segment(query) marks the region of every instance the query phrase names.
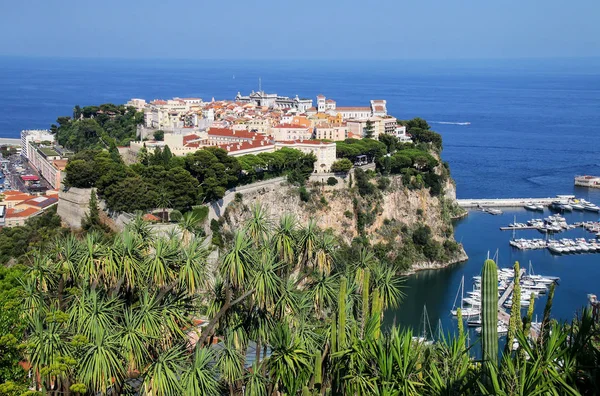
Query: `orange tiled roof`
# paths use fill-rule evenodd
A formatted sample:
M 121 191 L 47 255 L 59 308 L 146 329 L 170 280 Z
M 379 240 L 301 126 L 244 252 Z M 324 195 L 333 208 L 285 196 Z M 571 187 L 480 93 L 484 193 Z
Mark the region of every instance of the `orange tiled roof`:
M 324 142 L 320 140 L 312 139 L 307 139 L 305 140 L 295 140 L 279 141 L 276 143 L 280 144 L 289 145 L 302 144 L 323 145 L 336 144 L 332 142 Z
M 20 192 L 18 192 L 15 194 L 10 191 L 8 191 L 4 193 L 5 197 L 4 200 L 7 201 L 12 201 L 19 202 L 34 198 L 36 197 L 34 196 Z
M 41 212 L 41 210 L 37 208 L 27 208 L 22 210 L 11 208 L 12 209 L 8 209 L 6 214 L 6 218 L 26 218 L 38 213 L 39 212 Z
M 301 125 L 297 124 L 287 124 L 283 123 L 285 124 L 280 124 L 273 127 L 274 128 L 289 128 L 304 129 L 308 129 L 308 127 L 306 126 Z
M 148 213 L 144 215 L 143 216 L 143 220 L 148 221 L 160 221 L 160 218 L 152 214 Z
M 200 138 L 201 137 L 195 134 L 191 134 L 183 137 L 183 145 L 185 145 L 191 141 L 196 140 Z
M 65 170 L 68 160 L 64 159 L 60 159 L 62 160 L 54 160 L 53 163 L 54 167 L 61 171 Z
M 273 146 L 273 143 L 267 139 L 256 141 L 247 141 L 243 142 L 220 145 L 217 147 L 224 149 L 229 152 L 232 152 L 256 148 Z
M 235 131 L 231 129 L 225 128 L 211 128 L 207 131 L 209 136 L 222 136 L 242 138 L 251 139 L 255 138 L 257 134 L 243 130 L 239 130 Z

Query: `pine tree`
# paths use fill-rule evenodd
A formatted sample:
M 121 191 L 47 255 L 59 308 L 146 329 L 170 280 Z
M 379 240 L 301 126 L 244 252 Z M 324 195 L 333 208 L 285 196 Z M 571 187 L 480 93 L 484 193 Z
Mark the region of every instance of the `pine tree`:
M 82 229 L 88 232 L 96 230 L 102 231 L 106 231 L 106 227 L 102 223 L 100 219 L 98 204 L 97 199 L 96 192 L 93 188 L 90 195 L 88 214 L 87 213 L 82 221 Z
M 162 152 L 163 164 L 166 169 L 168 170 L 170 161 L 173 156 L 168 145 L 166 145 L 163 150 Z
M 144 143 L 142 148 L 138 151 L 137 157 L 140 163 L 145 166 L 148 166 L 149 158 L 148 150 L 145 143 Z
M 364 130 L 364 137 L 370 139 L 374 137 L 374 126 L 372 121 L 368 120 L 367 121 Z

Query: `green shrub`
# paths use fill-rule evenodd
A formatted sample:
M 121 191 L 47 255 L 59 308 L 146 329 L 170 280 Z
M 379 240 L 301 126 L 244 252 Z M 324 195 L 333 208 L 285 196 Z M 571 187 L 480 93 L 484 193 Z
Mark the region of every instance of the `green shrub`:
M 431 261 L 437 261 L 443 258 L 443 249 L 440 243 L 434 240 L 430 239 L 423 248 L 423 255 Z
M 301 186 L 299 189 L 299 194 L 301 201 L 306 202 L 308 202 L 310 199 L 310 194 L 304 186 Z
M 328 203 L 328 202 L 324 196 L 321 196 L 320 201 L 321 204 L 323 205 L 327 205 Z
M 334 162 L 333 163 L 331 167 L 331 172 L 341 172 L 346 173 L 351 169 L 353 165 L 351 161 L 345 157 Z
M 344 212 L 344 216 L 349 219 L 353 219 L 354 218 L 354 214 L 351 211 L 347 210 Z
M 192 210 L 195 215 L 198 216 L 200 222 L 202 223 L 206 220 L 208 216 L 209 208 L 206 206 L 201 205 L 197 205 L 192 207 Z
M 431 230 L 429 226 L 421 224 L 420 223 L 414 231 L 413 230 L 412 238 L 413 242 L 417 245 L 424 246 L 428 243 L 431 237 Z
M 221 232 L 221 227 L 220 223 L 216 220 L 212 219 L 210 224 L 210 228 L 212 232 L 212 244 L 219 247 L 223 247 L 224 243 L 223 238 Z
M 385 177 L 380 177 L 377 182 L 377 184 L 378 188 L 382 191 L 384 191 L 390 186 L 391 182 L 391 181 L 389 178 Z
M 371 195 L 375 193 L 375 189 L 374 185 L 370 183 L 369 179 L 368 174 L 361 169 L 356 168 L 354 173 L 356 180 L 356 184 L 358 188 L 358 191 L 361 196 Z
M 242 202 L 243 198 L 243 194 L 238 192 L 235 195 L 235 202 Z
M 170 214 L 170 221 L 172 221 L 176 222 L 180 221 L 182 217 L 182 213 L 178 210 L 172 210 Z
M 334 186 L 338 184 L 338 180 L 334 177 L 329 177 L 327 180 L 327 185 L 332 186 Z

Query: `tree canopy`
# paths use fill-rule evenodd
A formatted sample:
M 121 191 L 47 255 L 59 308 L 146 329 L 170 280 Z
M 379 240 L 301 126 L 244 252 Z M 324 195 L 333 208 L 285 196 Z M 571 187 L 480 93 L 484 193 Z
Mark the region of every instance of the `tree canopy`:
M 57 119 L 58 126 L 54 125 L 52 129 L 56 134 L 58 143 L 76 152 L 84 149 L 97 148 L 109 148 L 111 143 L 118 146 L 126 145 L 137 136 L 137 126 L 143 122 L 143 113 L 138 111 L 133 107 L 127 107 L 123 105 L 115 105 L 110 103 L 97 106 L 86 106 L 82 108 L 76 105 L 73 111 L 73 117 L 61 117 Z
M 74 155 L 67 164 L 66 171 L 65 186 L 87 188 L 96 187 L 99 197 L 105 200 L 110 211 L 133 213 L 138 210 L 145 211 L 161 207 L 158 202 L 163 189 L 170 208 L 183 212 L 189 211 L 194 205 L 217 200 L 223 197 L 227 189 L 243 184 L 278 176 L 287 175 L 291 183 L 303 184 L 312 172 L 316 159 L 315 155 L 302 153 L 298 150 L 285 148 L 272 153 L 263 153 L 256 156 L 249 155 L 238 158 L 227 155 L 225 150 L 215 147 L 208 147 L 182 157 L 174 157 L 167 145 L 163 149 L 159 147 L 151 152 L 144 148 L 139 163 L 128 166 L 118 157 L 105 150 L 83 150 Z

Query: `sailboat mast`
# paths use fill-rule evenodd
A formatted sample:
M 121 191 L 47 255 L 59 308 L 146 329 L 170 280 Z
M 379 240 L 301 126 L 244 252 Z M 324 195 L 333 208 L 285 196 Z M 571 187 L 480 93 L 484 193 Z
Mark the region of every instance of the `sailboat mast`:
M 464 292 L 464 275 L 462 276 L 461 285 L 461 311 L 463 310 L 463 306 Z

